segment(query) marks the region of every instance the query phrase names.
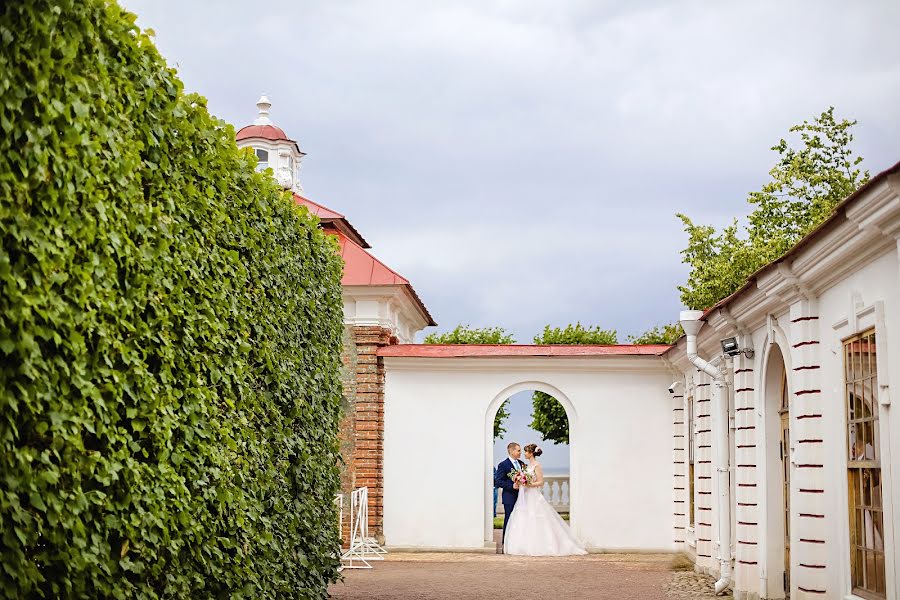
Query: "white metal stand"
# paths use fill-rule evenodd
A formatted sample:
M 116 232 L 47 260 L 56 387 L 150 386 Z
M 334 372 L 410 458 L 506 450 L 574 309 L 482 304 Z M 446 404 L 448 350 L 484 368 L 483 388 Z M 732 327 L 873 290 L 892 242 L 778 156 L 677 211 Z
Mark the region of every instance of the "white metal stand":
M 371 555 L 370 559 L 377 560 L 384 560 L 383 555 L 387 554 L 386 550 L 378 544 L 374 537 L 370 537 L 368 533 L 368 488 L 363 486 L 362 491 L 361 501 L 365 508 L 364 512 L 363 543 L 366 555 Z
M 374 538 L 369 536 L 368 527 L 368 487 L 362 487 L 351 492 L 350 505 L 350 524 L 351 536 L 349 546 L 342 556 L 342 561 L 346 563 L 344 568 L 372 568 L 368 561 L 373 560 L 384 560 L 384 555 L 388 552 L 380 546 Z
M 339 537 L 343 535 L 343 495 L 339 493 L 335 495 L 334 502 L 338 508 L 338 533 Z M 344 567 L 342 563 L 338 568 L 338 572 L 342 571 Z

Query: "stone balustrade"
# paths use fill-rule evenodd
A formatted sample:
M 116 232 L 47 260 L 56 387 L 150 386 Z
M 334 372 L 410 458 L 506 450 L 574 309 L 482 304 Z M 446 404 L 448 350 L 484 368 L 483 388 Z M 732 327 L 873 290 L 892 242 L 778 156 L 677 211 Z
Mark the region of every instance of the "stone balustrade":
M 569 513 L 569 496 L 570 484 L 568 475 L 552 475 L 544 477 L 544 483 L 542 491 L 545 497 L 558 513 Z M 496 512 L 499 517 L 504 514 L 504 510 L 502 502 L 501 494 L 498 489 L 497 500 L 497 506 Z

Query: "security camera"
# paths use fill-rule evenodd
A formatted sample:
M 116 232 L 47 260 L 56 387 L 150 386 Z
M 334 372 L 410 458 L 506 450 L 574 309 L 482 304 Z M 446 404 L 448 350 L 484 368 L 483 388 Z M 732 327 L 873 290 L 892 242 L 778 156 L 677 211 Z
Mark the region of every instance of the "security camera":
M 672 384 L 668 387 L 668 391 L 670 394 L 674 394 L 677 388 L 680 384 L 680 382 L 676 381 L 675 381 L 671 383 Z

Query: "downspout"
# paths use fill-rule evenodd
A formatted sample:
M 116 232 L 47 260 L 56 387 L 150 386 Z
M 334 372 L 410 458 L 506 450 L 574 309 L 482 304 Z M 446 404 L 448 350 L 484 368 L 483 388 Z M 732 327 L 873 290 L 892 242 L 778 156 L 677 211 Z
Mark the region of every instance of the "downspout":
M 716 366 L 698 355 L 697 336 L 703 325 L 703 311 L 682 311 L 679 319 L 686 335 L 686 351 L 689 361 L 697 368 L 713 378 L 714 386 L 712 402 L 716 417 L 714 444 L 714 456 L 718 486 L 718 504 L 719 538 L 717 543 L 720 566 L 720 578 L 715 584 L 715 594 L 718 595 L 727 589 L 731 582 L 731 536 L 728 431 L 728 407 L 725 395 L 725 374 Z

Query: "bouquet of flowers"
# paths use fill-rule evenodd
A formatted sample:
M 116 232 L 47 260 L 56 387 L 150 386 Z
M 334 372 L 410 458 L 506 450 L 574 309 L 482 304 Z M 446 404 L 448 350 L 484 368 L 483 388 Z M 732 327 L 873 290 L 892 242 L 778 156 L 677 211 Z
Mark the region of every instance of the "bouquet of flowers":
M 532 474 L 525 469 L 513 469 L 508 473 L 508 477 L 515 483 L 517 483 L 522 487 L 532 483 L 534 478 Z

